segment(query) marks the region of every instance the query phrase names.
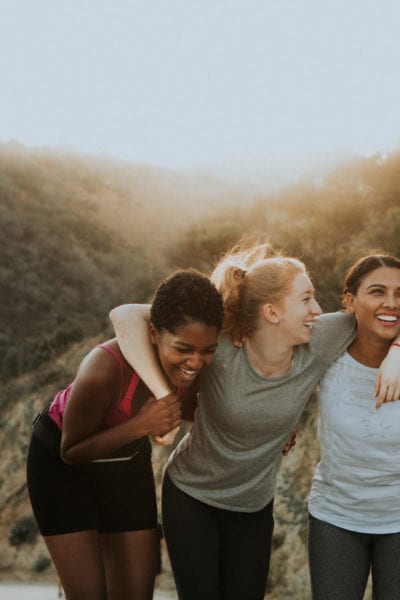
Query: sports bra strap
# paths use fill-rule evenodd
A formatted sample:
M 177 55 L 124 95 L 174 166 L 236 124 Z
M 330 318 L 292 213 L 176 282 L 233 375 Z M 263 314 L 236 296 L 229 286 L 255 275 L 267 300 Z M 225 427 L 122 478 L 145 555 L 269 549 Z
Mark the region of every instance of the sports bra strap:
M 122 399 L 123 381 L 123 372 L 124 368 L 122 360 L 120 356 L 112 349 L 107 346 L 103 345 L 98 345 L 98 347 L 104 350 L 109 353 L 115 358 L 118 363 L 120 367 L 120 390 L 118 402 L 119 406 L 126 414 L 130 414 L 131 408 L 132 399 L 137 387 L 140 380 L 139 375 L 134 371 L 125 394 Z M 175 392 L 178 396 L 178 397 L 182 395 L 184 388 L 178 387 Z
M 119 405 L 122 410 L 127 414 L 131 414 L 131 409 L 132 399 L 138 385 L 140 379 L 137 373 L 134 372 L 127 389 L 125 394 L 122 400 Z
M 118 363 L 120 367 L 120 389 L 119 393 L 118 402 L 119 403 L 121 399 L 123 387 L 123 363 L 121 357 L 112 349 L 107 346 L 103 345 L 98 345 L 98 347 L 104 350 L 113 356 Z

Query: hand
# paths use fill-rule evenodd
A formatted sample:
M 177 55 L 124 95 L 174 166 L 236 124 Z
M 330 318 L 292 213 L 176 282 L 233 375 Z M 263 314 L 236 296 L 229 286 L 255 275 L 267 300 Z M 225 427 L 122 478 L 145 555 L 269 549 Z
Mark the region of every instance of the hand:
M 172 445 L 174 441 L 175 437 L 179 430 L 179 426 L 173 430 L 163 435 L 158 436 L 154 436 L 153 440 L 157 445 L 164 446 Z
M 239 348 L 243 347 L 247 339 L 247 336 L 243 336 L 242 338 L 237 337 L 239 338 L 232 339 L 232 343 L 234 347 Z
M 375 388 L 376 406 L 377 410 L 383 403 L 395 401 L 400 399 L 400 347 L 392 345 L 386 357 L 382 362 L 378 373 Z
M 181 405 L 178 397 L 174 394 L 170 394 L 158 400 L 151 396 L 139 412 L 136 419 L 140 421 L 145 431 L 145 435 L 161 436 L 178 427 L 180 423 L 181 413 Z
M 292 448 L 295 446 L 296 442 L 296 432 L 297 431 L 293 430 L 290 435 L 283 449 L 282 454 L 285 456 L 287 456 Z

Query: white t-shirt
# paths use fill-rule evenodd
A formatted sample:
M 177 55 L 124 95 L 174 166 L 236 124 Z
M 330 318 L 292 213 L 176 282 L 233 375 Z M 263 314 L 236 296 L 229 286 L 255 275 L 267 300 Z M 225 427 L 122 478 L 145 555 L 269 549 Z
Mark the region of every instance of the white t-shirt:
M 340 356 L 324 375 L 317 392 L 319 403 L 320 417 L 318 433 L 322 451 L 322 458 L 315 471 L 309 501 L 309 511 L 312 516 L 342 528 L 363 533 L 391 533 L 400 532 L 400 401 L 384 404 L 379 410 L 375 408 L 374 388 L 377 370 L 360 364 L 346 352 Z

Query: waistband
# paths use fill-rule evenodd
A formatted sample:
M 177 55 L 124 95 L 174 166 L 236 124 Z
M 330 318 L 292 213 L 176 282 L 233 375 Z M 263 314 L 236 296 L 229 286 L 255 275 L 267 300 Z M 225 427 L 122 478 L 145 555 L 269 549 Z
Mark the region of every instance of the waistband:
M 48 412 L 49 405 L 47 406 L 35 416 L 32 425 L 33 432 L 40 441 L 54 449 L 59 450 L 61 442 L 61 431 L 53 420 L 49 417 Z

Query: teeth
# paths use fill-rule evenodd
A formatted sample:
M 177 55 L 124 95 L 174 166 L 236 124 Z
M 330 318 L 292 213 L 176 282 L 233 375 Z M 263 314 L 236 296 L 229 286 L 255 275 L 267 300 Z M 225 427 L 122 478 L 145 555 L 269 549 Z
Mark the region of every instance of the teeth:
M 379 315 L 376 317 L 380 320 L 387 322 L 393 322 L 397 321 L 397 317 L 393 315 Z
M 190 371 L 186 369 L 182 368 L 181 367 L 181 371 L 187 375 L 191 376 L 196 374 L 198 372 L 196 371 Z
M 306 321 L 308 322 L 304 322 L 304 325 L 307 327 L 312 328 L 314 323 L 314 321 Z

